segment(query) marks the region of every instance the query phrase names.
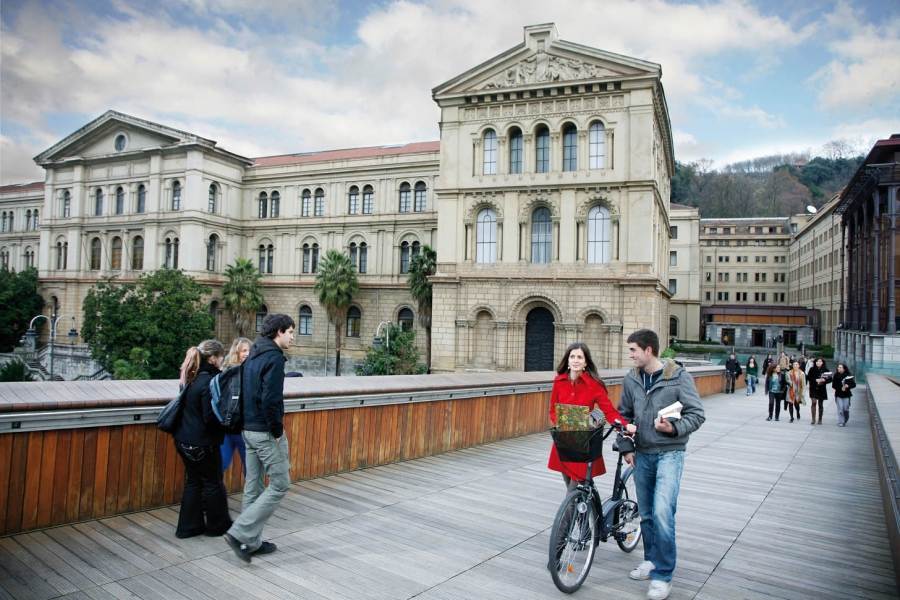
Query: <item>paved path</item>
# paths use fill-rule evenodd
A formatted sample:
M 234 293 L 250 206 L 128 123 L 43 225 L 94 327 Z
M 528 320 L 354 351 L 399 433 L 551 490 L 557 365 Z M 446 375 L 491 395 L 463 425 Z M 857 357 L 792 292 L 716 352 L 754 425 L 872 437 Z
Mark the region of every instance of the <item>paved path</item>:
M 175 539 L 176 508 L 167 508 L 0 538 L 0 598 L 283 599 L 560 599 L 545 568 L 549 527 L 564 490 L 558 475 L 545 470 L 549 440 L 545 433 L 424 459 L 294 484 L 267 531 L 280 550 L 244 567 L 219 538 Z M 765 422 L 763 396 L 748 398 L 740 393 L 706 400 L 707 422 L 691 441 L 682 486 L 678 517 L 679 559 L 672 599 L 897 599 L 889 547 L 885 536 L 864 400 L 855 402 L 849 427 L 836 428 L 830 402 L 825 425 L 813 427 L 808 422 Z M 627 571 L 642 559 L 639 554 L 625 555 L 612 542 L 601 544 L 590 577 L 576 598 L 644 599 L 647 583 L 628 580 Z M 609 475 L 600 480 L 601 491 L 612 486 Z M 231 499 L 234 513 L 240 508 L 238 497 Z

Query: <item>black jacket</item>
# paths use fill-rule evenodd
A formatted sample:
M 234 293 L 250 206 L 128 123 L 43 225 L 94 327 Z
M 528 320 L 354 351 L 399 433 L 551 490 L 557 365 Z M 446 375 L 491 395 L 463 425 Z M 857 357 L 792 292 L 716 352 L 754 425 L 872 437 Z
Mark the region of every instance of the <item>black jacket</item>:
M 780 392 L 775 393 L 775 397 L 782 400 L 786 397 L 788 384 L 787 374 L 783 371 L 777 374 L 774 371 L 771 375 L 767 375 L 765 381 L 765 390 L 766 394 L 770 393 L 769 387 L 771 378 L 774 377 L 778 377 L 780 384 Z
M 284 368 L 286 359 L 280 347 L 271 338 L 259 337 L 254 343 L 245 362 L 242 386 L 244 430 L 263 432 L 269 432 L 276 438 L 281 437 L 283 430 L 284 403 L 283 398 Z
M 180 419 L 173 434 L 176 441 L 196 446 L 217 446 L 221 444 L 224 436 L 224 431 L 212 410 L 209 383 L 212 378 L 221 371 L 207 362 L 202 362 L 195 378 L 191 383 L 183 400 L 184 405 Z
M 735 376 L 740 376 L 742 372 L 742 369 L 737 359 L 733 359 L 729 358 L 725 364 L 725 368 L 727 372 L 734 373 Z
M 856 387 L 855 378 L 845 371 L 844 373 L 838 373 L 836 369 L 835 369 L 832 381 L 832 387 L 835 391 L 835 397 L 846 398 L 850 398 L 852 395 L 851 390 Z M 844 380 L 848 377 L 852 378 L 847 382 L 848 387 L 847 391 L 843 390 Z
M 828 372 L 827 368 L 820 369 L 814 364 L 810 369 L 807 375 L 809 394 L 810 398 L 827 400 L 827 388 L 828 382 L 827 380 L 820 384 L 815 380 L 823 378 L 824 373 Z

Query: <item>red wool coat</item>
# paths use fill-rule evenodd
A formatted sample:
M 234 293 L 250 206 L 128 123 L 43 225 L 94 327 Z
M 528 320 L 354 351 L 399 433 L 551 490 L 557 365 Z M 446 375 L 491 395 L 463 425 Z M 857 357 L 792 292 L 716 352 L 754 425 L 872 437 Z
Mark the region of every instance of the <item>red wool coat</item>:
M 582 405 L 590 408 L 599 407 L 606 417 L 607 422 L 611 423 L 618 419 L 624 425 L 629 424 L 613 406 L 608 397 L 605 386 L 599 383 L 586 373 L 582 373 L 579 379 L 573 383 L 566 372 L 557 376 L 554 381 L 549 408 L 549 417 L 552 424 L 556 425 L 556 403 Z M 548 468 L 562 473 L 576 480 L 581 480 L 585 478 L 587 464 L 583 463 L 560 461 L 555 445 L 552 445 L 548 464 Z M 606 472 L 605 465 L 601 456 L 592 463 L 592 476 L 597 477 Z

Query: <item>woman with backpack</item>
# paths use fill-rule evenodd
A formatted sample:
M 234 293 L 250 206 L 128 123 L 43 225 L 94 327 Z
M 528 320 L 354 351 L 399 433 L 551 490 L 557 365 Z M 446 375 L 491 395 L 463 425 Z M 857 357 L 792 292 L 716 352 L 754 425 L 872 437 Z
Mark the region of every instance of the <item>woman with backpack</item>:
M 227 471 L 231 464 L 235 450 L 239 453 L 244 474 L 246 474 L 246 447 L 241 432 L 231 433 L 226 432 L 220 449 L 222 462 L 222 472 Z M 228 353 L 225 358 L 223 369 L 223 374 L 233 368 L 239 368 L 249 354 L 252 343 L 248 338 L 238 337 L 233 342 Z
M 209 382 L 219 372 L 225 352 L 222 344 L 216 340 L 206 340 L 188 349 L 180 371 L 181 390 L 187 390 L 184 396 L 182 412 L 173 434 L 177 451 L 183 460 L 185 471 L 185 481 L 176 533 L 177 538 L 186 538 L 204 534 L 208 536 L 222 536 L 232 524 L 228 509 L 226 492 L 222 477 L 220 447 L 223 435 L 223 429 L 212 409 Z
M 765 381 L 765 389 L 769 397 L 767 421 L 771 421 L 773 416 L 773 408 L 774 410 L 774 420 L 779 421 L 781 405 L 786 395 L 788 384 L 786 374 L 782 371 L 781 366 L 777 363 L 773 362 L 770 366 L 767 373 Z
M 835 393 L 835 402 L 837 409 L 838 421 L 837 425 L 844 428 L 849 418 L 850 400 L 852 395 L 851 391 L 856 385 L 854 376 L 850 373 L 849 369 L 845 363 L 841 362 L 837 364 L 832 380 L 832 387 Z

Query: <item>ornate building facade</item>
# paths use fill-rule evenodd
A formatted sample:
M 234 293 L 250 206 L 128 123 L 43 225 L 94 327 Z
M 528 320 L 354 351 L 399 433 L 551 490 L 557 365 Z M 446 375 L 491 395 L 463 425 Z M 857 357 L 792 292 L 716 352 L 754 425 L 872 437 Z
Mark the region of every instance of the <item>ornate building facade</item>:
M 15 212 L 15 232 L 0 234 L 9 261 L 30 261 L 39 266 L 43 294 L 63 315 L 80 317 L 85 293 L 101 279 L 127 281 L 160 267 L 178 268 L 212 288 L 209 308 L 217 318 L 217 336 L 226 340 L 234 333 L 220 297 L 225 267 L 239 257 L 251 257 L 262 273 L 266 311 L 290 313 L 299 325 L 290 365 L 311 375 L 324 374 L 334 334 L 312 291 L 319 257 L 332 248 L 350 254 L 359 273 L 360 291 L 349 313 L 342 357 L 352 362 L 362 357 L 380 323 L 388 321 L 420 329 L 406 282 L 409 260 L 425 243 L 436 248 L 439 262 L 434 282 L 433 363 L 434 371 L 551 369 L 569 342 L 584 339 L 595 351 L 598 366 L 617 367 L 624 364 L 624 339 L 631 330 L 647 326 L 664 334 L 669 321 L 669 183 L 674 167 L 670 126 L 659 65 L 559 40 L 554 24 L 525 27 L 525 42 L 432 90 L 441 111 L 441 141 L 247 159 L 221 148 L 212 140 L 110 110 L 34 158 L 47 171 L 44 184 L 0 188 L 0 206 Z M 17 234 L 30 208 L 34 230 Z

